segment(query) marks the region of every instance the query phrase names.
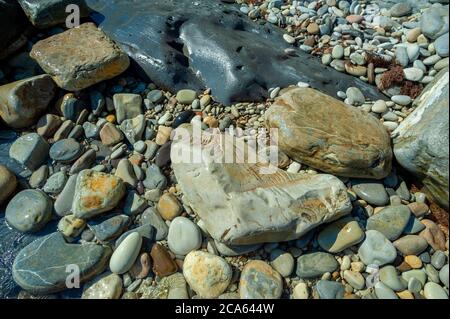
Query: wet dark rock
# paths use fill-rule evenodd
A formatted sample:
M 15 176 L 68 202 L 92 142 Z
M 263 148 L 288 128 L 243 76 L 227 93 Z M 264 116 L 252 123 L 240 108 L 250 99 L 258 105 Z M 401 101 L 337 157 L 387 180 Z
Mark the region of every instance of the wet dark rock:
M 193 111 L 189 110 L 183 112 L 175 118 L 175 119 L 172 126 L 174 128 L 176 128 L 182 124 L 190 122 L 190 121 L 195 115 L 195 113 Z
M 0 33 L 0 59 L 4 58 L 8 54 L 22 46 L 26 41 L 26 37 L 21 36 L 27 26 L 27 21 L 26 17 L 18 4 L 16 0 L 0 0 L 0 30 L 3 30 Z
M 120 235 L 124 228 L 129 224 L 130 220 L 129 216 L 123 215 L 118 215 L 114 216 L 108 216 L 93 220 L 88 222 L 88 226 L 94 233 L 97 239 L 101 241 L 107 241 L 115 238 Z
M 156 154 L 155 159 L 155 164 L 159 167 L 163 167 L 170 164 L 171 160 L 170 155 L 171 146 L 172 142 L 168 142 L 166 143 L 160 147 Z
M 240 12 L 237 6 L 217 0 L 198 0 L 194 6 L 192 0 L 157 0 L 151 1 L 113 0 L 86 0 L 87 5 L 97 12 L 92 15 L 94 20 L 106 34 L 116 41 L 136 63 L 138 68 L 146 74 L 160 87 L 174 92 L 188 88 L 200 91 L 208 87 L 217 101 L 226 104 L 238 101 L 258 101 L 267 97 L 267 89 L 271 87 L 284 87 L 301 81 L 309 83 L 313 87 L 332 95 L 338 90 L 345 90 L 349 87 L 358 87 L 365 97 L 376 100 L 384 97 L 375 88 L 349 75 L 344 74 L 321 64 L 320 60 L 297 49 L 294 55 L 285 55 L 284 50 L 292 47 L 282 39 L 283 32 L 270 24 L 261 25 L 253 22 Z M 125 17 L 122 12 L 128 12 Z

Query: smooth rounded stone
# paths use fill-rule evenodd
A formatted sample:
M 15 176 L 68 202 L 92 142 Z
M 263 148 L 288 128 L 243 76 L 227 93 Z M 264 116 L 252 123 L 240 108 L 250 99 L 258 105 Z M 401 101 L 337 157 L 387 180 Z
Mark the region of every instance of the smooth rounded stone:
M 418 202 L 414 202 L 407 205 L 414 216 L 418 218 L 424 217 L 429 211 L 429 206 L 424 203 Z M 416 195 L 416 199 L 417 201 L 417 197 Z
M 177 101 L 182 104 L 189 105 L 197 98 L 197 93 L 193 90 L 185 89 L 177 92 L 176 97 Z
M 56 86 L 52 79 L 49 75 L 45 74 L 21 80 L 1 86 L 0 87 L 0 116 L 7 125 L 16 129 L 27 128 L 34 124 L 45 111 L 53 98 L 56 91 Z
M 18 184 L 16 176 L 5 166 L 4 165 L 0 165 L 0 188 L 2 191 L 0 194 L 0 205 L 2 205 L 14 192 L 15 191 Z
M 448 299 L 448 293 L 439 285 L 433 282 L 429 282 L 425 284 L 424 289 L 424 295 L 426 299 Z
M 136 192 L 133 191 L 128 193 L 126 197 L 123 209 L 123 211 L 126 215 L 131 216 L 137 215 L 143 212 L 148 206 L 148 205 L 145 199 L 138 195 Z
M 153 226 L 156 230 L 155 240 L 160 241 L 166 239 L 166 238 L 168 234 L 168 227 L 161 216 L 154 208 L 155 207 L 149 207 L 142 213 L 140 221 L 142 225 L 149 224 Z
M 111 251 L 108 247 L 92 244 L 79 245 L 66 243 L 62 234 L 57 231 L 46 236 L 39 238 L 21 250 L 14 261 L 13 268 L 13 277 L 15 282 L 24 289 L 34 294 L 47 294 L 62 291 L 67 289 L 67 280 L 71 272 L 67 272 L 68 266 L 75 265 L 79 266 L 80 282 L 82 284 L 93 277 L 103 272 L 111 255 Z
M 141 114 L 131 119 L 124 119 L 120 125 L 120 128 L 131 145 L 138 141 L 141 140 L 146 127 L 146 123 L 144 115 Z
M 357 221 L 351 218 L 343 218 L 325 227 L 319 234 L 317 239 L 319 244 L 321 248 L 328 252 L 333 253 L 340 252 L 352 246 L 357 244 L 363 240 L 365 235 L 364 232 L 359 225 Z
M 366 230 L 376 230 L 383 234 L 387 238 L 392 241 L 398 238 L 402 233 L 408 223 L 411 214 L 409 208 L 404 205 L 398 205 L 394 206 L 390 206 L 386 207 L 376 214 L 372 215 L 367 221 Z
M 233 273 L 231 267 L 223 258 L 201 251 L 192 251 L 184 258 L 183 269 L 183 274 L 188 284 L 197 294 L 200 298 L 216 298 L 226 290 L 231 281 Z
M 169 253 L 165 247 L 159 244 L 155 244 L 152 248 L 150 254 L 152 258 L 153 262 L 153 271 L 157 276 L 161 277 L 165 277 L 170 275 L 174 273 L 179 269 L 175 261 L 171 257 Z
M 411 13 L 412 11 L 412 7 L 409 3 L 405 2 L 399 2 L 401 3 L 397 3 L 390 8 L 389 11 L 390 15 L 393 17 L 402 17 L 407 15 Z
M 401 277 L 399 277 L 396 268 L 393 266 L 389 265 L 380 269 L 379 274 L 380 281 L 391 289 L 395 291 L 401 291 L 407 288 L 407 282 Z
M 68 179 L 67 175 L 63 172 L 57 172 L 49 177 L 42 190 L 46 193 L 49 194 L 59 194 L 63 189 Z
M 425 267 L 425 271 L 428 277 L 428 281 L 438 283 L 440 282 L 439 276 L 439 272 L 430 264 L 426 264 Z
M 375 286 L 375 293 L 378 299 L 399 299 L 399 298 L 395 292 L 390 288 L 383 283 L 381 282 L 377 282 Z
M 339 59 L 343 58 L 344 54 L 344 49 L 341 45 L 337 45 L 333 47 L 332 54 L 333 59 Z
M 143 154 L 145 151 L 147 147 L 147 146 L 144 141 L 138 141 L 133 144 L 133 149 L 137 152 L 141 154 Z
M 164 220 L 172 220 L 181 214 L 183 208 L 179 201 L 178 200 L 173 194 L 169 193 L 164 193 L 161 197 L 158 202 L 157 207 L 156 205 L 157 210 Z
M 269 265 L 263 261 L 258 260 L 254 260 L 247 263 L 242 271 L 239 284 L 239 291 L 241 299 L 278 299 L 281 297 L 283 285 L 281 275 Z
M 376 119 L 367 116 L 359 110 L 349 106 L 338 100 L 310 88 L 300 88 L 296 87 L 288 90 L 279 97 L 266 113 L 266 124 L 272 128 L 278 128 L 279 134 L 279 146 L 282 151 L 298 162 L 303 163 L 322 171 L 340 176 L 357 177 L 383 178 L 387 175 L 391 165 L 391 155 L 389 138 L 385 129 Z M 365 99 L 359 89 L 352 87 L 347 90 L 347 98 L 351 97 L 352 101 L 364 103 Z M 373 134 L 368 142 L 366 131 L 369 126 Z M 286 112 L 286 105 L 290 106 L 291 111 Z M 310 151 L 313 147 L 316 151 L 312 156 Z M 352 126 L 351 131 L 345 128 Z M 293 141 L 292 136 L 298 137 Z M 328 142 L 323 144 L 323 139 Z M 330 139 L 330 133 L 334 138 Z M 383 159 L 380 162 L 380 155 Z M 322 146 L 317 149 L 317 145 Z
M 445 58 L 441 60 L 440 60 L 434 65 L 434 69 L 438 71 L 439 71 L 449 66 L 449 58 L 447 58 L 449 57 Z
M 274 250 L 270 252 L 270 263 L 273 268 L 283 277 L 287 277 L 291 275 L 294 269 L 294 267 L 295 261 L 293 257 L 290 253 L 277 249 Z
M 63 122 L 59 116 L 52 114 L 46 114 L 39 119 L 36 125 L 36 132 L 40 135 L 46 138 L 52 137 L 56 132 Z
M 116 207 L 125 194 L 126 190 L 125 185 L 121 179 L 112 175 L 91 170 L 84 170 L 78 174 L 75 189 L 72 206 L 72 211 L 75 216 L 79 218 L 88 219 L 100 214 L 111 210 Z
M 422 289 L 422 283 L 417 279 L 413 277 L 408 281 L 408 291 L 410 291 L 412 293 L 419 293 Z
M 311 253 L 300 256 L 297 260 L 297 266 L 296 273 L 298 277 L 303 278 L 310 278 L 319 277 L 327 272 L 332 272 L 336 270 L 339 265 L 333 255 L 327 253 L 321 252 L 317 252 L 315 253 Z
M 160 167 L 161 168 L 169 165 L 171 161 L 171 149 L 172 143 L 173 142 L 169 141 L 168 142 L 164 144 L 160 147 L 156 153 L 154 163 L 155 161 L 156 166 Z
M 42 188 L 44 185 L 48 177 L 49 173 L 49 168 L 47 165 L 43 165 L 33 172 L 29 180 L 29 184 L 31 188 Z
M 447 258 L 444 252 L 439 250 L 432 255 L 431 260 L 431 264 L 438 270 L 439 270 L 446 264 L 447 260 Z
M 261 244 L 243 245 L 226 245 L 216 240 L 214 240 L 214 244 L 216 248 L 220 255 L 229 257 L 233 257 L 247 254 L 258 250 L 261 246 Z
M 195 113 L 191 110 L 186 110 L 188 111 L 184 111 L 177 116 L 174 120 L 172 126 L 174 129 L 185 123 L 189 123 L 195 115 Z
M 123 284 L 120 275 L 107 273 L 96 278 L 91 282 L 87 283 L 84 287 L 81 299 L 119 299 L 122 294 L 123 288 Z
M 413 278 L 419 281 L 421 285 L 422 288 L 424 286 L 427 281 L 427 273 L 422 269 L 413 269 L 415 270 L 410 270 L 402 273 L 401 275 L 403 279 L 407 282 L 408 282 Z
M 377 206 L 386 206 L 389 202 L 389 197 L 387 193 L 383 184 L 379 182 L 372 180 L 354 180 L 353 182 L 352 189 L 356 194 L 359 197 L 364 200 L 368 203 Z
M 148 253 L 142 253 L 140 256 L 135 262 L 129 272 L 132 278 L 139 279 L 143 279 L 147 277 L 150 272 L 152 266 L 150 257 Z
M 424 65 L 429 66 L 431 66 L 435 64 L 442 59 L 439 55 L 435 54 L 436 55 L 432 55 L 423 60 Z
M 10 226 L 23 233 L 30 233 L 35 232 L 43 228 L 51 218 L 53 202 L 44 192 L 37 190 L 24 190 L 14 196 L 7 205 L 5 215 L 6 220 Z
M 98 218 L 87 223 L 89 228 L 95 235 L 97 239 L 102 242 L 105 242 L 115 238 L 121 234 L 125 228 L 129 225 L 130 221 L 130 217 L 125 215 L 118 215 L 113 217 L 107 216 L 102 218 Z
M 118 274 L 122 274 L 128 271 L 132 267 L 138 256 L 142 245 L 142 238 L 140 234 L 136 232 L 132 232 L 125 238 L 115 250 L 112 255 L 110 261 L 109 266 L 112 272 Z
M 404 106 L 408 106 L 412 101 L 411 97 L 410 97 L 406 95 L 395 95 L 391 97 L 391 101 L 392 101 L 397 104 Z
M 437 224 L 430 220 L 426 219 L 422 219 L 421 221 L 425 226 L 426 228 L 418 235 L 423 238 L 424 238 L 433 249 L 445 251 L 446 249 L 445 245 L 446 241 L 444 233 L 442 231 Z
M 296 40 L 294 40 L 296 39 L 288 34 L 284 34 L 283 37 L 283 38 L 286 42 L 290 44 L 294 44 Z
M 411 68 L 407 68 L 403 70 L 405 78 L 408 80 L 413 81 L 419 81 L 423 78 L 424 74 L 424 72 L 420 69 L 413 67 Z
M 345 290 L 343 285 L 341 283 L 333 281 L 325 280 L 321 280 L 317 282 L 316 287 L 317 292 L 321 300 L 322 299 L 343 299 Z
M 449 288 L 449 264 L 447 264 L 440 270 L 439 274 L 439 278 L 442 283 L 448 288 Z
M 407 48 L 403 46 L 398 46 L 395 52 L 396 59 L 399 64 L 404 67 L 408 66 L 409 62 L 409 56 L 408 58 Z
M 77 176 L 75 173 L 75 175 L 71 175 L 66 182 L 64 187 L 55 201 L 54 206 L 55 213 L 60 216 L 63 216 L 67 214 L 71 211 L 73 199 L 75 188 Z
M 295 299 L 299 299 L 306 300 L 309 298 L 309 294 L 308 287 L 306 283 L 300 282 L 294 287 L 292 296 L 294 300 Z
M 166 188 L 167 184 L 167 179 L 161 171 L 161 169 L 156 165 L 151 164 L 146 170 L 146 177 L 143 181 L 143 183 L 144 187 L 151 190 L 156 189 L 162 190 Z
M 437 54 L 442 57 L 448 57 L 449 55 L 449 33 L 447 32 L 436 39 L 435 43 L 434 41 L 434 46 Z
M 422 268 L 423 264 L 420 258 L 414 255 L 409 255 L 404 257 L 404 262 L 410 266 L 411 268 L 416 269 Z
M 77 218 L 73 215 L 67 215 L 60 219 L 58 223 L 58 231 L 60 231 L 65 237 L 74 238 L 78 237 L 84 229 L 86 225 L 86 223 L 84 220 Z
M 202 243 L 202 237 L 201 232 L 197 225 L 195 224 L 187 218 L 183 217 L 177 217 L 172 220 L 170 224 L 169 229 L 167 240 L 168 244 L 170 250 L 177 255 L 183 256 L 194 250 L 199 249 Z
M 115 176 L 119 177 L 124 182 L 127 187 L 136 188 L 138 181 L 135 175 L 132 165 L 128 159 L 123 159 L 119 161 L 119 162 L 116 169 Z
M 347 98 L 351 100 L 353 105 L 361 105 L 365 102 L 365 98 L 363 94 L 358 88 L 354 87 L 350 87 L 346 90 L 346 94 Z
M 68 91 L 79 91 L 95 84 L 112 78 L 120 74 L 126 70 L 130 63 L 128 56 L 109 38 L 93 23 L 85 23 L 76 28 L 73 28 L 40 41 L 33 46 L 30 56 L 35 59 L 46 73 L 52 75 L 54 81 L 62 88 Z M 96 49 L 94 53 L 91 49 L 94 46 Z M 67 52 L 76 52 L 73 54 L 67 54 Z
M 360 290 L 362 290 L 365 286 L 365 279 L 359 272 L 355 272 L 350 270 L 345 270 L 343 276 L 343 277 L 347 283 L 355 289 Z
M 366 76 L 367 72 L 367 67 L 359 65 L 354 65 L 350 63 L 346 63 L 345 65 L 345 69 L 347 73 L 357 77 Z M 353 99 L 351 104 L 355 105 L 355 101 Z M 358 103 L 357 103 L 358 105 L 360 104 Z
M 124 137 L 124 134 L 113 124 L 108 122 L 102 127 L 99 134 L 101 140 L 104 145 L 108 146 L 112 146 L 117 144 L 122 141 L 123 141 Z
M 49 149 L 49 145 L 46 140 L 39 135 L 35 133 L 32 133 L 21 136 L 11 145 L 9 152 L 9 157 L 15 160 L 29 169 L 33 171 L 40 167 L 46 160 L 48 156 Z
M 368 230 L 366 233 L 366 237 L 364 241 L 358 250 L 358 254 L 362 261 L 366 265 L 377 264 L 375 265 L 382 266 L 388 264 L 394 261 L 397 255 L 396 249 L 392 243 L 381 233 L 375 230 Z
M 409 235 L 416 234 L 422 231 L 425 227 L 425 225 L 417 218 L 412 214 L 411 215 L 408 222 L 403 231 L 403 234 L 407 234 Z
M 371 108 L 371 111 L 376 113 L 381 114 L 387 111 L 388 109 L 388 108 L 385 101 L 381 100 L 379 100 L 375 102 Z
M 91 149 L 89 149 L 80 157 L 74 162 L 70 169 L 69 173 L 72 174 L 76 174 L 85 169 L 89 169 L 95 162 L 97 157 L 97 154 L 95 150 Z
M 127 236 L 132 233 L 137 233 L 141 236 L 143 243 L 142 245 L 144 250 L 150 250 L 155 240 L 155 230 L 153 226 L 149 224 L 144 224 L 138 227 L 134 228 L 133 228 L 125 232 L 117 238 L 114 244 L 115 247 L 118 247 Z
M 421 17 L 420 21 L 420 25 L 423 34 L 427 37 L 431 39 L 435 39 L 446 32 L 448 32 L 449 26 L 449 16 L 448 9 L 443 6 L 439 7 L 435 7 L 433 6 L 424 11 Z
M 98 137 L 99 135 L 100 128 L 96 125 L 92 123 L 88 122 L 86 122 L 82 125 L 85 137 L 89 139 L 94 139 Z

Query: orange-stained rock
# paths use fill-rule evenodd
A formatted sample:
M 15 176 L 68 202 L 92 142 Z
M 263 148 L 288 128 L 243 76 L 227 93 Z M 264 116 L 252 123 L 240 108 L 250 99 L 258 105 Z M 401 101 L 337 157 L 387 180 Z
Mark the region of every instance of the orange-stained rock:
M 446 240 L 445 235 L 442 231 L 437 224 L 432 221 L 427 219 L 424 219 L 420 221 L 425 225 L 426 228 L 418 235 L 422 237 L 423 237 L 434 250 L 440 250 L 445 251 L 446 249 Z
M 180 215 L 182 211 L 182 207 L 178 200 L 173 194 L 167 193 L 162 195 L 157 205 L 157 209 L 161 216 L 166 220 L 172 220 L 176 217 Z
M 36 43 L 33 47 L 30 56 L 35 59 L 45 72 L 51 75 L 60 88 L 70 91 L 78 91 L 84 89 L 102 81 L 113 78 L 125 71 L 128 67 L 130 63 L 128 56 L 111 40 L 107 37 L 105 33 L 99 29 L 92 23 L 84 23 L 78 27 L 70 29 L 62 33 L 47 38 Z
M 165 247 L 159 244 L 155 244 L 152 248 L 150 254 L 152 258 L 153 262 L 153 271 L 157 276 L 161 277 L 165 277 L 170 275 L 174 273 L 179 269 L 175 261 L 171 257 L 169 253 Z
M 392 154 L 390 138 L 386 130 L 378 120 L 371 116 L 332 97 L 310 88 L 289 88 L 279 97 L 266 113 L 266 121 L 269 127 L 278 129 L 280 149 L 295 160 L 325 172 L 340 176 L 381 179 L 387 176 L 391 170 L 392 160 Z
M 72 206 L 72 211 L 75 217 L 86 219 L 91 218 L 97 215 L 111 210 L 116 207 L 119 202 L 125 194 L 126 189 L 122 180 L 118 177 L 112 175 L 90 170 L 85 170 L 80 172 L 77 178 Z

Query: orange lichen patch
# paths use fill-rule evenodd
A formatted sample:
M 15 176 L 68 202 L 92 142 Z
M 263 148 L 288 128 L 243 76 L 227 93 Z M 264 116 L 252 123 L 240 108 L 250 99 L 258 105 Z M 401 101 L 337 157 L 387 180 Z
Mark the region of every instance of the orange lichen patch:
M 118 183 L 117 179 L 113 178 L 110 177 L 112 176 L 106 175 L 96 175 L 98 176 L 93 176 L 90 178 L 86 180 L 86 187 L 93 191 L 101 192 L 101 193 L 105 194 L 107 193 L 116 187 Z
M 103 202 L 102 198 L 98 196 L 92 195 L 94 196 L 87 196 L 82 198 L 82 203 L 83 207 L 91 209 L 93 208 L 97 208 L 101 206 Z

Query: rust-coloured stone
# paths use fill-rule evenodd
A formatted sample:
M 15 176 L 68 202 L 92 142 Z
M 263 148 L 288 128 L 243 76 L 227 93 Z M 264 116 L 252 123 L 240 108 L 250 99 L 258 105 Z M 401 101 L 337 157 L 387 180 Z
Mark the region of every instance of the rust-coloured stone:
M 175 261 L 171 257 L 169 253 L 165 247 L 159 244 L 155 244 L 152 248 L 150 254 L 152 258 L 153 262 L 153 271 L 157 276 L 161 277 L 165 277 L 170 275 L 174 273 L 179 269 Z

